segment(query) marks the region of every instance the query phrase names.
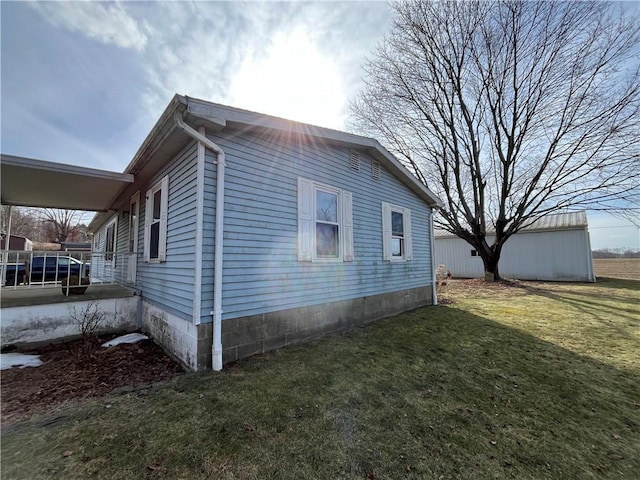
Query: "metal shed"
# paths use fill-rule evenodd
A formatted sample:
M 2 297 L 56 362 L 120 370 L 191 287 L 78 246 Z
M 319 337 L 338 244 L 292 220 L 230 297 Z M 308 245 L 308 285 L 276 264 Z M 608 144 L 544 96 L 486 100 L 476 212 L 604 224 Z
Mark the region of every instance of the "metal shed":
M 499 265 L 501 277 L 527 280 L 562 281 L 576 281 L 591 282 L 595 280 L 586 212 L 580 211 L 545 216 L 522 230 L 509 239 L 503 249 Z M 435 256 L 438 264 L 444 264 L 455 278 L 480 278 L 484 276 L 484 269 L 482 260 L 472 246 L 465 241 L 445 231 L 435 231 Z M 492 235 L 487 235 L 488 242 L 492 242 Z

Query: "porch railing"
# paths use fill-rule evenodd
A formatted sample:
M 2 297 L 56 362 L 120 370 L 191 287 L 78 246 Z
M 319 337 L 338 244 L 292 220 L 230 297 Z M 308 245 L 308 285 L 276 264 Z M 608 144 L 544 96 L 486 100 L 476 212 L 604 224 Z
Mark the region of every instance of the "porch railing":
M 135 280 L 137 253 L 70 251 L 25 251 L 11 250 L 2 252 L 1 275 L 0 280 L 4 288 L 11 288 L 15 289 L 56 287 L 62 285 L 75 285 L 110 284 L 133 285 Z

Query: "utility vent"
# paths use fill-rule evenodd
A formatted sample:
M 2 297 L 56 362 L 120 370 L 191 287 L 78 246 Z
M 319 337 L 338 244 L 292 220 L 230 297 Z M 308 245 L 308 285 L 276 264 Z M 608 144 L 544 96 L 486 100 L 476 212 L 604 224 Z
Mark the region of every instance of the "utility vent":
M 351 149 L 350 156 L 351 169 L 357 172 L 361 169 L 359 167 L 360 163 L 360 155 L 358 151 L 352 150 Z
M 381 174 L 381 169 L 380 164 L 377 160 L 372 160 L 372 178 L 376 180 L 380 180 Z

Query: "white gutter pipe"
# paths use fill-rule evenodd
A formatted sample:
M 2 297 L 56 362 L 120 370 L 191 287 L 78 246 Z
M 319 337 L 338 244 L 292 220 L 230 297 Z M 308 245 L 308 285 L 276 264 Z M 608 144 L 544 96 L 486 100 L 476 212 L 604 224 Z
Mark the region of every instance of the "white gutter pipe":
M 224 196 L 225 154 L 219 146 L 202 134 L 198 132 L 184 122 L 180 113 L 176 112 L 174 116 L 175 125 L 193 138 L 215 152 L 218 158 L 213 163 L 217 164 L 215 241 L 214 250 L 214 308 L 211 313 L 213 317 L 212 368 L 216 372 L 222 370 L 222 352 L 221 329 L 222 305 L 222 268 L 223 254 Z
M 430 235 L 431 251 L 432 273 L 432 289 L 433 305 L 438 305 L 437 294 L 437 275 L 436 271 L 437 269 L 435 255 L 435 243 L 434 222 L 433 218 L 435 213 L 434 209 L 432 207 L 430 218 Z
M 205 162 L 205 145 L 201 142 L 197 142 L 197 177 L 196 200 L 196 226 L 194 276 L 193 319 L 193 323 L 197 325 L 201 324 L 202 286 L 202 274 L 203 270 L 202 259 L 203 235 L 204 205 Z M 198 130 L 200 134 L 205 135 L 205 128 L 201 126 Z

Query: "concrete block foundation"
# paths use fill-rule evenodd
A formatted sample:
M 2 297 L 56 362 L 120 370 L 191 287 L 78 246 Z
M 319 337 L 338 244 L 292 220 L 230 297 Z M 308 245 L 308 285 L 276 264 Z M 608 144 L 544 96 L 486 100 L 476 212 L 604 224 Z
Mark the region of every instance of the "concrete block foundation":
M 228 363 L 257 354 L 292 345 L 299 345 L 331 333 L 344 332 L 365 324 L 412 309 L 433 303 L 431 286 L 355 299 L 297 308 L 238 318 L 223 320 L 222 327 L 223 363 Z M 148 303 L 143 301 L 142 328 L 161 346 L 188 369 L 198 371 L 211 369 L 212 323 L 196 325 L 170 314 Z
M 303 344 L 327 334 L 347 331 L 362 325 L 415 308 L 433 303 L 431 286 L 367 297 L 298 308 L 222 321 L 223 362 L 227 363 L 256 354 L 266 352 L 287 346 Z

